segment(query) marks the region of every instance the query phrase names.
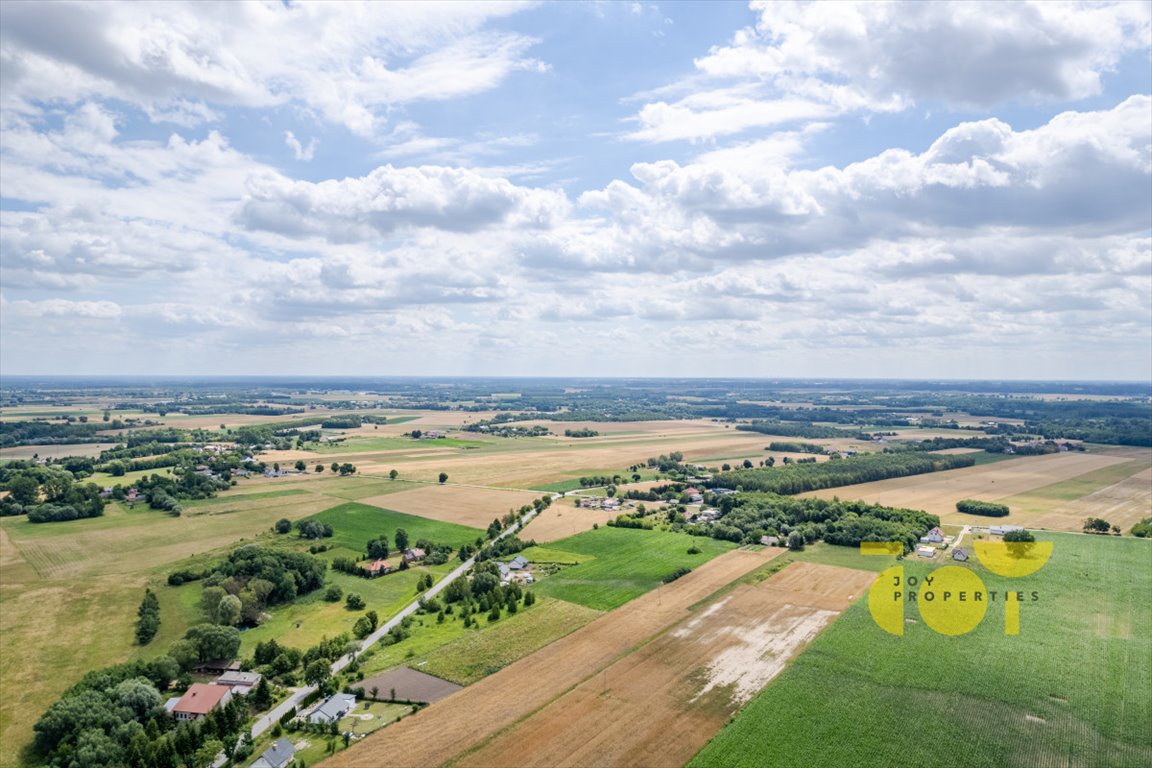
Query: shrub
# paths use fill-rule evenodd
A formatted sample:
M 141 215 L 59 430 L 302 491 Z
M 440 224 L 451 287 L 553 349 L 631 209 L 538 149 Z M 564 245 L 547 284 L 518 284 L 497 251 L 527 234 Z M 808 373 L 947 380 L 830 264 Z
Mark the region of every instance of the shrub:
M 1008 515 L 1010 511 L 1006 505 L 999 504 L 970 499 L 965 499 L 957 502 L 956 507 L 959 512 L 978 515 L 994 517 L 1003 517 Z

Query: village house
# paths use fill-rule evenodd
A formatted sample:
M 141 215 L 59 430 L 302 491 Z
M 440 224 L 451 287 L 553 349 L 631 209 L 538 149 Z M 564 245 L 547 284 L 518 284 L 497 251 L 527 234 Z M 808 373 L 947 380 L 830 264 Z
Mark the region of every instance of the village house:
M 944 539 L 943 533 L 939 527 L 934 527 L 918 540 L 922 543 L 942 543 Z
M 178 720 L 198 720 L 214 709 L 227 705 L 233 696 L 230 688 L 226 686 L 206 684 L 192 684 L 183 696 L 178 699 L 169 711 Z
M 579 499 L 579 506 L 582 508 L 592 508 L 597 505 L 597 501 L 595 497 L 585 496 Z
M 377 559 L 366 565 L 361 566 L 366 572 L 372 576 L 379 576 L 388 573 L 391 569 L 390 564 L 385 560 L 381 559 Z
M 921 547 L 917 547 L 916 552 L 919 557 L 927 558 L 931 558 L 935 557 L 937 551 L 934 547 L 922 546 Z
M 767 546 L 778 546 L 780 542 L 779 536 L 771 536 L 765 535 L 760 538 L 760 544 Z
M 954 549 L 952 553 L 952 559 L 954 560 L 963 562 L 968 560 L 969 556 L 966 550 L 962 549 Z
M 603 510 L 613 510 L 618 509 L 620 505 L 620 500 L 610 497 L 601 501 L 600 505 Z
M 509 562 L 509 569 L 515 571 L 526 569 L 529 567 L 529 561 L 521 555 L 517 555 L 514 559 Z
M 291 742 L 284 738 L 279 738 L 258 758 L 251 764 L 251 768 L 285 768 L 294 760 L 295 750 Z
M 426 555 L 425 550 L 418 548 L 411 548 L 404 550 L 403 557 L 404 561 L 410 563 L 415 563 L 424 559 Z
M 356 700 L 355 695 L 339 693 L 328 698 L 311 712 L 307 717 L 308 722 L 315 724 L 326 724 L 337 721 L 355 706 Z

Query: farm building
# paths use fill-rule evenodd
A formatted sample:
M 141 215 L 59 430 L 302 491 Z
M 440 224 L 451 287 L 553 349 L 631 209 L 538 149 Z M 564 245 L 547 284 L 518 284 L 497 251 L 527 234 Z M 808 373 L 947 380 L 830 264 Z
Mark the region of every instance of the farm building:
M 197 674 L 210 675 L 221 675 L 228 672 L 236 672 L 240 671 L 240 662 L 237 660 L 225 659 L 216 659 L 202 662 L 193 668 L 192 671 Z
M 990 534 L 996 536 L 1002 536 L 1006 533 L 1013 531 L 1020 531 L 1025 529 L 1021 526 L 1013 525 L 1000 525 L 996 526 L 991 526 L 989 530 Z
M 967 561 L 969 558 L 967 551 L 963 549 L 954 549 L 952 553 L 952 558 L 957 561 Z
M 214 709 L 225 705 L 232 699 L 232 693 L 230 688 L 226 686 L 206 684 L 193 684 L 173 706 L 170 711 L 177 720 L 198 720 Z
M 765 535 L 760 538 L 760 544 L 767 546 L 778 546 L 780 542 L 779 537 L 775 536 L 771 536 Z
M 251 764 L 251 768 L 285 768 L 294 760 L 295 748 L 286 738 L 279 738 L 258 758 Z
M 308 722 L 315 724 L 325 724 L 337 721 L 355 706 L 356 700 L 355 695 L 338 693 L 328 698 L 311 712 L 307 717 Z
M 418 562 L 424 559 L 426 555 L 425 550 L 418 548 L 412 548 L 404 550 L 403 557 L 405 562 L 412 563 Z
M 620 504 L 620 500 L 613 498 L 605 498 L 600 505 L 602 509 L 607 510 L 613 510 L 619 508 Z
M 515 571 L 524 569 L 528 567 L 529 561 L 521 555 L 517 555 L 513 560 L 509 562 L 509 569 Z
M 260 683 L 262 676 L 258 673 L 252 672 L 230 671 L 217 678 L 215 682 L 218 685 L 227 686 L 232 689 L 232 692 L 239 695 L 246 695 L 256 686 Z
M 579 499 L 579 506 L 582 508 L 591 508 L 595 507 L 597 503 L 594 497 L 585 496 Z
M 934 547 L 922 546 L 921 547 L 917 547 L 916 552 L 919 557 L 927 558 L 931 558 L 935 556 L 937 551 Z

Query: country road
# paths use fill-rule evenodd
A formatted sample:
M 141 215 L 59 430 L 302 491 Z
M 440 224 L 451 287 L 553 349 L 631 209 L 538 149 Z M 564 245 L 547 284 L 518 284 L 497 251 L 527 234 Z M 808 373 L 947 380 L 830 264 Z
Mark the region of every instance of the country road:
M 420 595 L 361 642 L 356 654 L 364 652 L 378 642 L 394 627 L 404 619 L 417 611 L 421 599 L 437 595 L 451 583 L 465 574 L 475 563 L 475 555 L 456 568 L 432 587 Z M 298 707 L 305 698 L 316 690 L 317 686 L 304 686 L 295 689 L 292 695 L 257 720 L 252 726 L 251 733 L 253 741 L 279 721 L 286 713 Z M 497 541 L 518 531 L 538 513 L 534 510 L 525 515 L 522 523 L 515 523 L 493 540 Z M 333 662 L 330 672 L 334 675 L 340 672 L 352 662 L 353 654 L 345 654 Z M 221 753 L 213 764 L 213 768 L 219 768 L 225 764 L 227 758 Z M 552 494 L 553 499 L 562 498 L 564 494 Z

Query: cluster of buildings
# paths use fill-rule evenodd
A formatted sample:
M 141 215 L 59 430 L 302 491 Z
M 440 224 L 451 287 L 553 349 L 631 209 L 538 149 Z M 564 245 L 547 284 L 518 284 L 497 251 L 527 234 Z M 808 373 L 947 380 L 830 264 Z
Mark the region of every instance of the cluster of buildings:
M 587 509 L 598 508 L 609 511 L 617 510 L 621 505 L 620 500 L 614 497 L 606 497 L 602 498 L 594 496 L 581 496 L 579 500 L 579 507 Z
M 518 555 L 507 563 L 501 562 L 497 563 L 500 573 L 501 583 L 508 583 L 515 582 L 526 584 L 534 583 L 535 579 L 531 572 L 531 567 L 529 561 L 521 555 Z
M 384 559 L 377 559 L 367 564 L 359 566 L 371 576 L 381 576 L 394 570 L 390 562 Z M 410 564 L 415 564 L 420 562 L 425 558 L 427 554 L 424 549 L 418 548 L 407 548 L 401 554 L 403 562 Z
M 237 695 L 247 695 L 260 683 L 262 676 L 258 673 L 240 671 L 238 661 L 225 666 L 222 674 L 212 683 L 191 685 L 182 696 L 168 699 L 165 705 L 166 711 L 178 720 L 197 720 L 205 716 L 214 709 L 225 706 Z

